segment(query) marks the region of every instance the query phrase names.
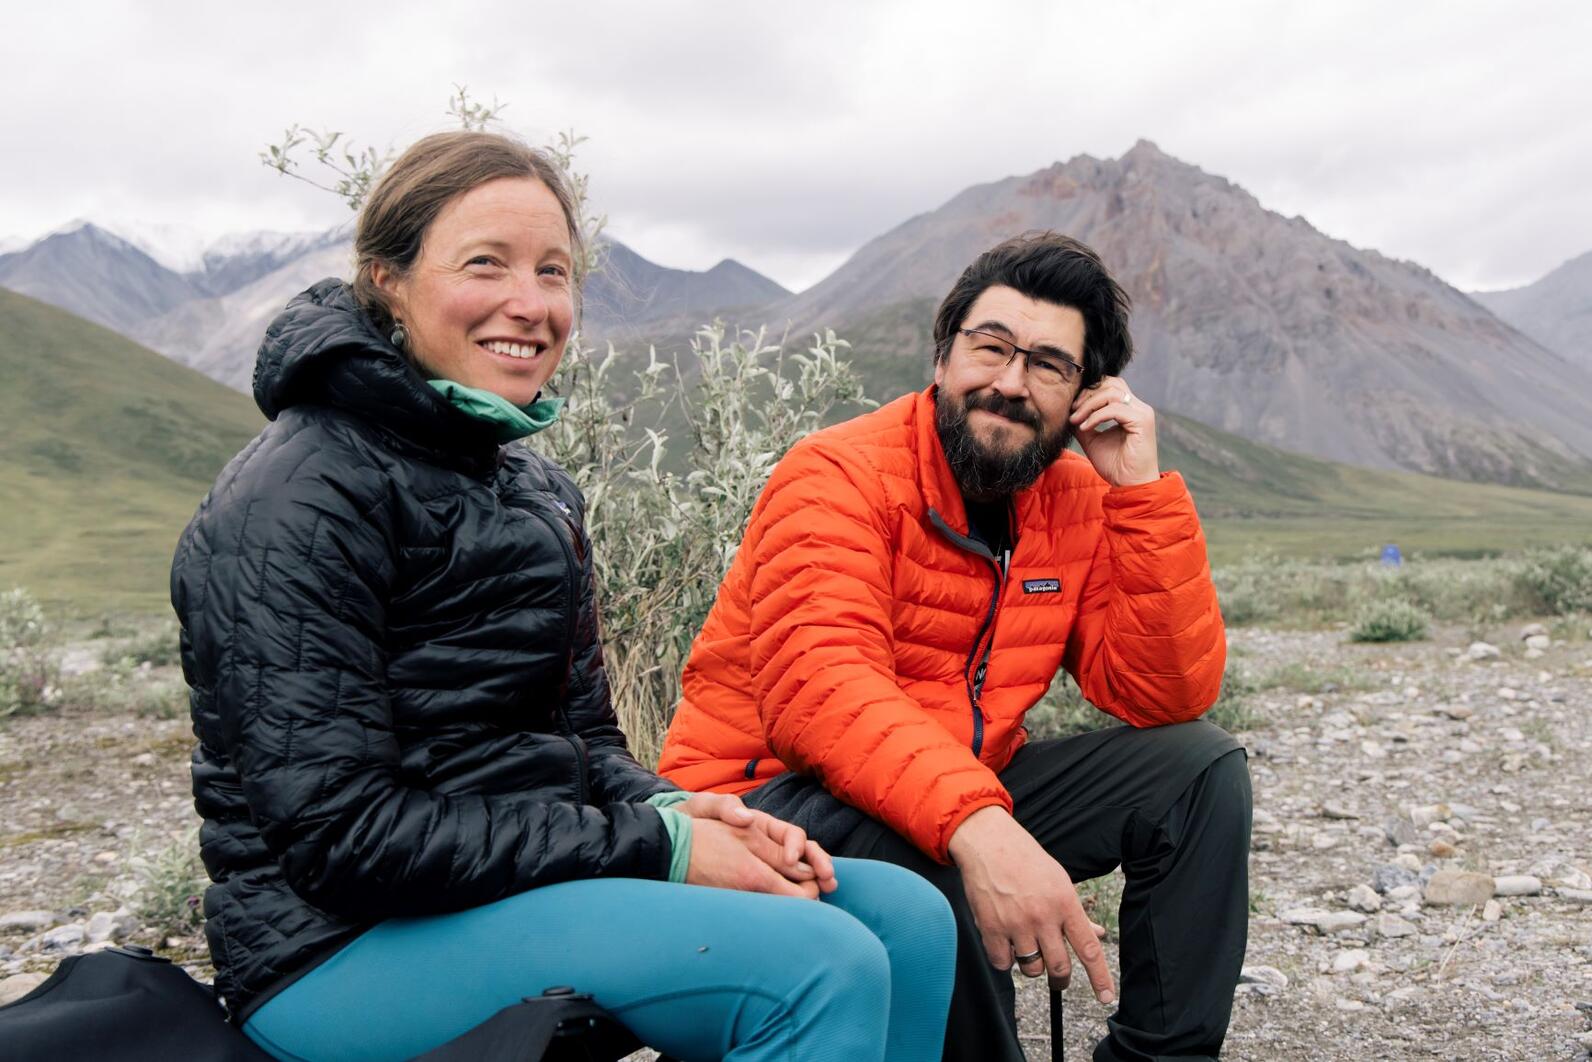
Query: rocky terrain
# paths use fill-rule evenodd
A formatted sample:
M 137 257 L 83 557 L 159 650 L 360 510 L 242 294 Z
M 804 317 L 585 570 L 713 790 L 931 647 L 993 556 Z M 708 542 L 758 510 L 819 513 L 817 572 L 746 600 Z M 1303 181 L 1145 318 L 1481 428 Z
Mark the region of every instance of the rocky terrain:
M 1385 646 L 1350 645 L 1341 631 L 1234 630 L 1231 649 L 1254 686 L 1252 728 L 1244 730 L 1256 798 L 1248 953 L 1226 1059 L 1578 1059 L 1592 1048 L 1592 829 L 1585 778 L 1592 753 L 1592 643 L 1585 618 L 1544 627 L 1492 629 L 1487 643 L 1458 628 L 1438 629 L 1427 642 Z M 186 919 L 181 860 L 196 825 L 188 792 L 186 719 L 83 711 L 0 719 L 0 1002 L 34 986 L 65 955 L 123 940 L 156 946 L 202 977 L 208 973 L 202 936 Z M 1085 1059 L 1108 1014 L 1079 983 L 1067 991 L 1067 1058 Z M 1046 998 L 1041 984 L 1024 982 L 1019 997 L 1025 1042 L 1034 1058 L 1049 1057 Z M 149 668 L 138 681 L 170 682 L 170 669 Z M 1110 882 L 1088 893 L 1108 907 Z

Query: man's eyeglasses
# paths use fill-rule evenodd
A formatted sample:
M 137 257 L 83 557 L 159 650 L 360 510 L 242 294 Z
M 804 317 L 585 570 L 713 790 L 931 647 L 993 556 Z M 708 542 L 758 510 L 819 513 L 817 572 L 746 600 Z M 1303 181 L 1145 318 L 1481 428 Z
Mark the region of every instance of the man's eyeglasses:
M 1074 361 L 1056 354 L 1023 348 L 997 335 L 973 329 L 958 329 L 959 333 L 970 341 L 968 355 L 972 363 L 981 368 L 996 370 L 1006 368 L 1020 353 L 1025 359 L 1025 366 L 1031 385 L 1040 389 L 1057 390 L 1065 389 L 1081 377 L 1084 369 Z

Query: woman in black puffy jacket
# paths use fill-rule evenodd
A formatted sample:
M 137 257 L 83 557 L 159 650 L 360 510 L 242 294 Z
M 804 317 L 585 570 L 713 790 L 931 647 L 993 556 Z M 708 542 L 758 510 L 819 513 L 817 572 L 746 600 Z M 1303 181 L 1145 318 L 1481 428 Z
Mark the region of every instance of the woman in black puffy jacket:
M 197 737 L 192 771 L 209 887 L 204 906 L 218 983 L 236 1022 L 277 1058 L 406 1058 L 446 1041 L 521 998 L 564 983 L 590 993 L 650 1045 L 689 1058 L 938 1058 L 951 982 L 952 922 L 943 898 L 920 878 L 892 866 L 831 859 L 795 828 L 719 795 L 682 793 L 631 758 L 612 709 L 602 661 L 581 495 L 565 472 L 516 441 L 552 423 L 560 401 L 541 398 L 578 316 L 579 229 L 565 181 L 541 153 L 491 133 L 453 133 L 424 138 L 398 160 L 371 194 L 358 223 L 355 283 L 323 281 L 296 298 L 268 329 L 255 369 L 254 395 L 271 423 L 223 472 L 179 542 L 171 578 Z

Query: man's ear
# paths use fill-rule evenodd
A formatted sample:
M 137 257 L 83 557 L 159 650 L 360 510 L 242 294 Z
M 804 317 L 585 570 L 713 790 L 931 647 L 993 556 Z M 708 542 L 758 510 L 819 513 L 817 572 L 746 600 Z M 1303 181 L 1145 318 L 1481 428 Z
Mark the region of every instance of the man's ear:
M 946 354 L 936 357 L 934 371 L 934 383 L 937 388 L 942 386 L 945 369 L 949 354 L 948 350 Z

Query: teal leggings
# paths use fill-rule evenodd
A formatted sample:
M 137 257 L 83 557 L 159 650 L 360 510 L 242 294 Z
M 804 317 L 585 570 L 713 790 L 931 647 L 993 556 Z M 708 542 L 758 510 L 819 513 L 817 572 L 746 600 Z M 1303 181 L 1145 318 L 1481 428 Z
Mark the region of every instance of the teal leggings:
M 411 1058 L 469 1030 L 501 1009 L 556 985 L 569 985 L 593 997 L 649 1046 L 683 1059 L 915 1062 L 940 1058 L 954 971 L 955 927 L 950 908 L 938 890 L 916 874 L 882 862 L 836 859 L 837 890 L 821 902 L 638 879 L 585 880 L 542 887 L 481 907 L 445 915 L 387 920 L 366 932 L 265 1003 L 243 1027 L 252 1040 L 280 1060 L 394 1060 Z

